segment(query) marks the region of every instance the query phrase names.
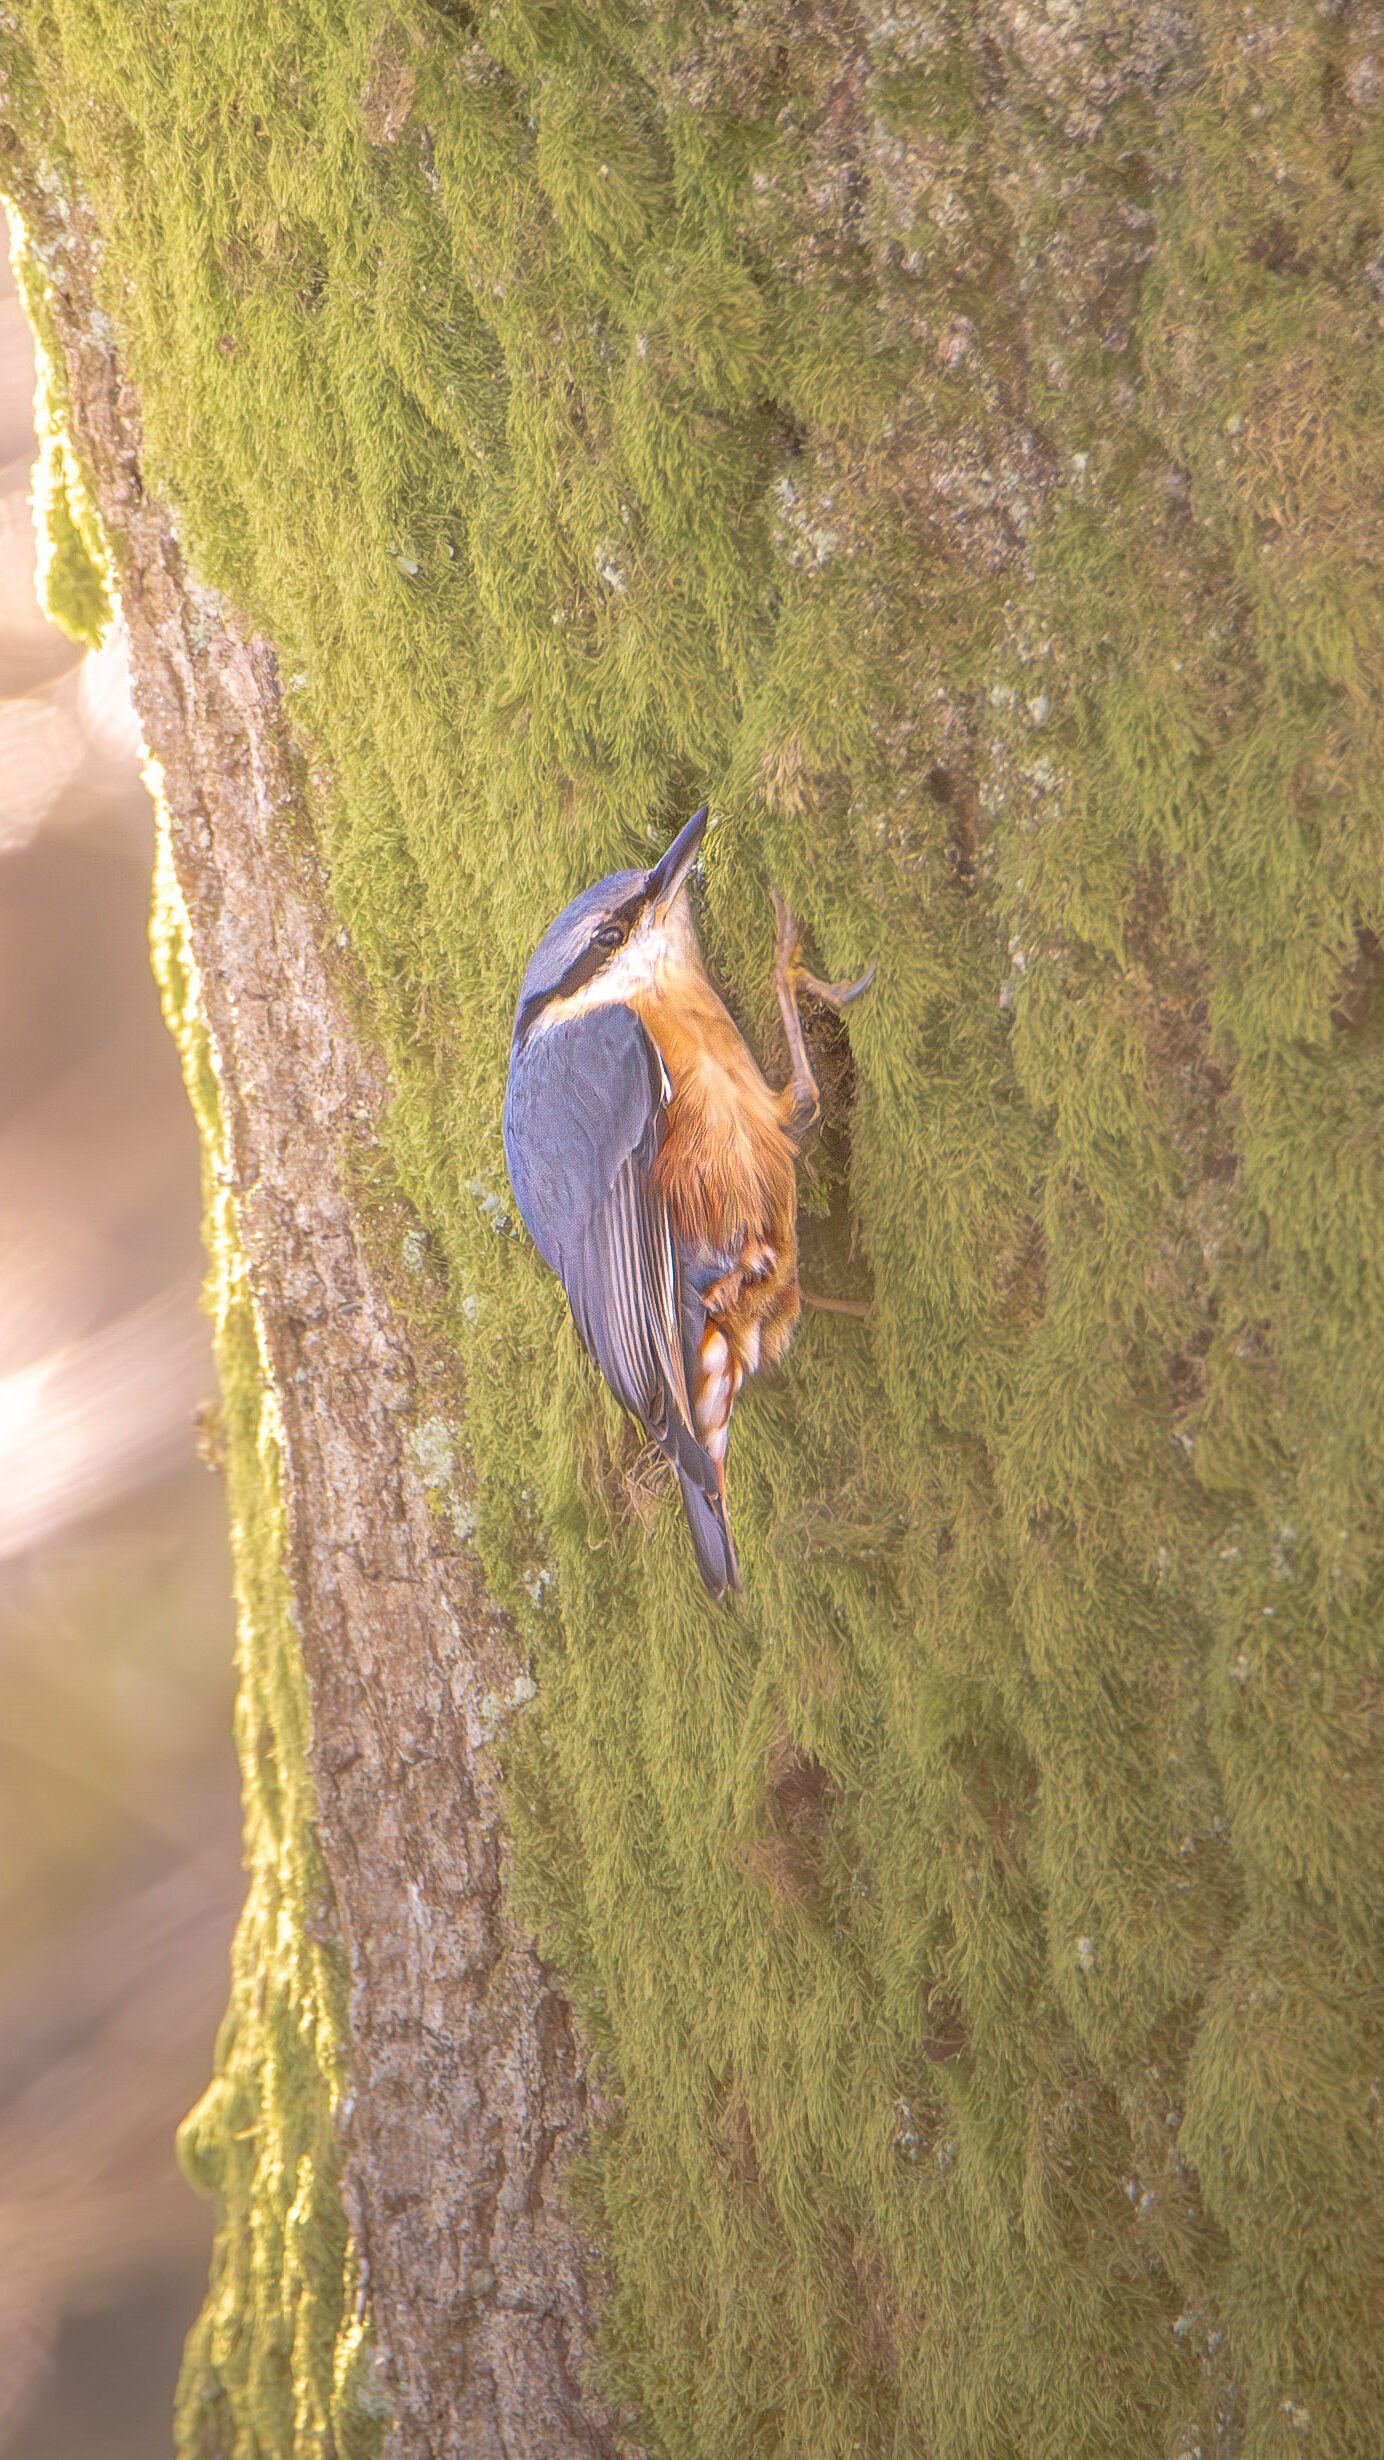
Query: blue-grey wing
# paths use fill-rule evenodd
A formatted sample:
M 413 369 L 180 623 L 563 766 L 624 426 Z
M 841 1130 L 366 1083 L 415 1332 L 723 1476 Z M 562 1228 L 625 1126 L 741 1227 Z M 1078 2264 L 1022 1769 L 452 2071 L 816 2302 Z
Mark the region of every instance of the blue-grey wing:
M 653 1172 L 663 1134 L 668 1091 L 661 1060 L 639 1018 L 627 1007 L 611 1005 L 534 1033 L 512 1056 L 504 1119 L 505 1151 L 518 1208 L 536 1244 L 565 1287 L 579 1335 L 618 1399 L 698 1485 L 715 1490 L 716 1472 L 695 1433 L 689 1386 L 702 1310 L 684 1285 L 683 1264 L 667 1204 Z

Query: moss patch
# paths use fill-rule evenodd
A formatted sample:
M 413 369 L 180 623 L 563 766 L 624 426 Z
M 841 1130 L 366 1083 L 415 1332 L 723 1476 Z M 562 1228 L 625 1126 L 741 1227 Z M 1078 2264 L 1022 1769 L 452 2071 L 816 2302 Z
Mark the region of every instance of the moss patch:
M 98 519 L 67 433 L 67 406 L 59 356 L 53 344 L 46 300 L 47 278 L 29 249 L 21 223 L 10 215 L 10 255 L 24 307 L 34 333 L 37 375 L 35 413 L 39 450 L 33 478 L 32 500 L 37 551 L 36 583 L 39 599 L 50 619 L 81 646 L 99 648 L 111 623 L 114 580 Z
M 1354 12 L 1201 6 L 872 10 L 517 0 L 504 7 L 23 0 L 23 42 L 107 236 L 107 285 L 165 489 L 197 559 L 273 636 L 319 783 L 314 821 L 393 1067 L 392 1158 L 447 1275 L 489 1577 L 534 1647 L 541 1692 L 510 1778 L 521 1887 L 621 2096 L 588 2185 L 615 2271 L 606 2366 L 655 2449 L 685 2458 L 929 2451 L 935 2460 L 1377 2452 L 1384 2430 L 1376 2077 L 1380 2062 L 1381 990 L 1378 65 Z M 881 969 L 834 1059 L 838 1125 L 808 1190 L 811 1280 L 873 1290 L 869 1322 L 809 1316 L 782 1377 L 738 1412 L 731 1487 L 749 1594 L 732 1615 L 702 1604 L 673 1509 L 648 1495 L 536 1257 L 508 1228 L 498 1118 L 514 987 L 539 928 L 587 878 L 643 856 L 709 790 L 706 938 L 743 1019 L 773 1056 L 768 881 L 799 907 L 825 970 Z

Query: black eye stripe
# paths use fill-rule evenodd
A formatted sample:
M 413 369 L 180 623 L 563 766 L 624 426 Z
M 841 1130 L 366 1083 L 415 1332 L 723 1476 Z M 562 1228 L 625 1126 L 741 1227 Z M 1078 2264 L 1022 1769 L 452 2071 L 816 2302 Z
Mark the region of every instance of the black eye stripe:
M 613 949 L 623 945 L 629 936 L 634 924 L 646 901 L 642 891 L 613 913 L 598 927 L 593 936 L 593 944 L 598 943 L 604 948 Z
M 618 928 L 619 938 L 615 946 L 624 945 L 648 899 L 641 890 L 606 919 L 588 944 L 568 965 L 558 983 L 531 995 L 523 1004 L 516 1021 L 516 1039 L 522 1043 L 547 1006 L 574 994 L 598 973 L 612 952 L 612 947 L 601 942 L 600 931 Z

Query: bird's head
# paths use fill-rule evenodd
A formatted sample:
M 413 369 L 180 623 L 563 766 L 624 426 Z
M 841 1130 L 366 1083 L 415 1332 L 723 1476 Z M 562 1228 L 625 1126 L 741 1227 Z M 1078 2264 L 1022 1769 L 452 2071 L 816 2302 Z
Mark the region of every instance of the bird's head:
M 707 825 L 708 807 L 704 804 L 689 820 L 650 871 L 617 871 L 584 890 L 563 909 L 537 946 L 525 975 L 516 1016 L 515 1039 L 521 1043 L 535 1028 L 593 1005 L 630 1000 L 641 988 L 652 988 L 664 966 L 696 957 L 696 939 L 683 891 L 698 855 Z

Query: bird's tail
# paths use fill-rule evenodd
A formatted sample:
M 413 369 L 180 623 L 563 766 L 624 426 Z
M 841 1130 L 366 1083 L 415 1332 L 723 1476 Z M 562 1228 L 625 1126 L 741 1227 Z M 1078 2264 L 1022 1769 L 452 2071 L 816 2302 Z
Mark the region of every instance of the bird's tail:
M 710 1594 L 718 1602 L 730 1591 L 738 1591 L 741 1585 L 738 1559 L 730 1531 L 723 1496 L 707 1491 L 679 1463 L 675 1463 L 682 1500 L 699 1571 Z

